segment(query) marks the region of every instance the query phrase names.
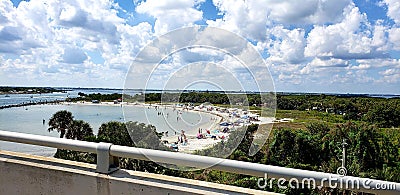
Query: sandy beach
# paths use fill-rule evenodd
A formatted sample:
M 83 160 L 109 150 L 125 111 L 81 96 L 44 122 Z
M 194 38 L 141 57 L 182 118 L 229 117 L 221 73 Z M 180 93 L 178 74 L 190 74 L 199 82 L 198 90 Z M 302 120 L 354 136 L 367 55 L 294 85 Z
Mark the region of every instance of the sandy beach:
M 176 130 L 174 134 L 165 135 L 160 139 L 169 147 L 175 146 L 179 152 L 190 153 L 207 148 L 211 147 L 222 140 L 228 140 L 230 133 L 228 132 L 224 133 L 223 130 L 226 128 L 233 130 L 244 125 L 255 124 L 263 124 L 292 121 L 289 119 L 285 119 L 285 121 L 278 121 L 271 117 L 261 117 L 250 112 L 237 109 L 227 109 L 209 105 L 207 106 L 202 105 L 198 106 L 187 106 L 167 105 L 151 104 L 118 102 L 120 103 L 108 102 L 102 102 L 98 103 L 86 102 L 62 102 L 62 104 L 70 105 L 74 104 L 83 105 L 120 106 L 137 106 L 146 108 L 154 108 L 156 107 L 166 109 L 173 109 L 174 112 L 179 112 L 180 115 L 186 112 L 190 112 L 194 113 L 199 112 L 212 115 L 211 120 L 201 125 L 193 126 L 194 129 L 185 129 L 183 134 L 180 133 L 181 130 Z M 226 126 L 219 125 L 222 123 L 227 123 Z M 203 138 L 198 138 L 199 132 Z M 182 137 L 182 141 L 178 140 Z M 186 140 L 183 139 L 186 136 Z

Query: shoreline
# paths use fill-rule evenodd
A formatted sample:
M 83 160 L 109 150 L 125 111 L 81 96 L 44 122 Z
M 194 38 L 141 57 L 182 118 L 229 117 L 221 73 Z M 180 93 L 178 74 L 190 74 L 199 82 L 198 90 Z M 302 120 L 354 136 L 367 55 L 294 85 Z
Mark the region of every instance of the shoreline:
M 185 130 L 186 142 L 182 143 L 178 141 L 178 137 L 183 136 L 179 134 L 166 136 L 165 134 L 159 139 L 172 149 L 175 144 L 178 149 L 177 152 L 192 153 L 198 150 L 209 148 L 221 141 L 229 139 L 230 132 L 223 133 L 222 130 L 227 127 L 231 131 L 244 125 L 257 124 L 267 124 L 281 122 L 285 121 L 278 121 L 274 118 L 261 117 L 257 117 L 257 121 L 249 121 L 241 123 L 237 126 L 233 125 L 236 120 L 243 120 L 239 117 L 245 113 L 248 115 L 255 115 L 248 111 L 244 111 L 240 109 L 235 109 L 239 114 L 235 117 L 232 116 L 232 111 L 228 111 L 231 109 L 222 108 L 215 106 L 205 106 L 203 107 L 197 106 L 190 109 L 186 106 L 184 107 L 172 105 L 151 104 L 139 103 L 134 103 L 120 102 L 116 103 L 112 102 L 104 102 L 94 103 L 85 101 L 71 102 L 63 101 L 59 104 L 68 105 L 102 106 L 113 106 L 117 107 L 128 106 L 149 107 L 153 108 L 157 107 L 160 109 L 173 109 L 181 113 L 185 112 L 200 113 L 212 115 L 213 120 L 212 123 L 206 123 L 196 127 L 195 129 Z M 192 132 L 198 132 L 199 129 L 203 129 L 201 133 L 205 138 L 199 138 Z M 219 124 L 223 122 L 231 123 L 231 125 L 225 126 Z M 208 129 L 210 134 L 206 133 Z

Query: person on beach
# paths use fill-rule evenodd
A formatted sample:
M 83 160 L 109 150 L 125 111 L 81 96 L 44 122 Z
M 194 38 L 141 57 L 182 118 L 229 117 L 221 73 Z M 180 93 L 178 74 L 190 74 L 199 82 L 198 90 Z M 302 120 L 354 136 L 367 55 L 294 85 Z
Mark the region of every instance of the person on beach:
M 185 134 L 183 135 L 184 141 L 183 145 L 187 145 L 188 141 L 188 140 Z
M 185 136 L 185 131 L 183 130 L 181 130 L 181 136 L 180 134 L 181 139 L 180 137 L 181 141 L 181 144 L 186 145 L 187 141 L 186 134 Z
M 186 135 L 185 136 L 185 131 L 183 130 L 181 130 L 181 143 L 184 145 L 186 145 L 188 141 Z
M 197 135 L 198 140 L 199 139 L 203 139 L 204 138 L 203 134 L 199 133 Z

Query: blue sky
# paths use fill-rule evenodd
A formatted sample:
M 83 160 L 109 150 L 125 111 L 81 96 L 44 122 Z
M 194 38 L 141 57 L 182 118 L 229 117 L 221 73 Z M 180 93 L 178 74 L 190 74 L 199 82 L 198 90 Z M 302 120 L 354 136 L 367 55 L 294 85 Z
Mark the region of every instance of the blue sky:
M 109 87 L 114 88 L 123 88 L 127 72 L 142 48 L 159 36 L 179 28 L 200 25 L 220 28 L 237 34 L 249 41 L 261 55 L 273 79 L 276 91 L 303 92 L 374 93 L 400 94 L 400 2 L 396 0 L 308 0 L 300 1 L 296 0 L 278 1 L 274 0 L 256 1 L 230 0 L 197 0 L 193 1 L 179 0 L 174 1 L 156 0 L 139 1 L 77 0 L 33 0 L 29 1 L 3 0 L 0 4 L 0 85 L 27 86 Z M 183 52 L 170 62 L 184 64 L 204 60 L 197 55 L 189 55 L 193 59 L 188 60 L 188 52 Z M 226 62 L 222 61 L 211 61 L 216 64 Z

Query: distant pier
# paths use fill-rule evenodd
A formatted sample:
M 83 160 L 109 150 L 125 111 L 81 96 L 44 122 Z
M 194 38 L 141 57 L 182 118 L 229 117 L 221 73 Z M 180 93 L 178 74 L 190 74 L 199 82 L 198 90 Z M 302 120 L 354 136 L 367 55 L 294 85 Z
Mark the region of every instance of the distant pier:
M 34 101 L 19 103 L 21 104 L 16 104 L 6 105 L 0 106 L 0 109 L 4 109 L 8 108 L 19 107 L 29 106 L 45 104 L 52 104 L 56 103 L 56 104 L 65 101 L 63 100 L 54 100 L 50 101 L 44 100 L 46 101 L 38 101 L 34 102 Z

